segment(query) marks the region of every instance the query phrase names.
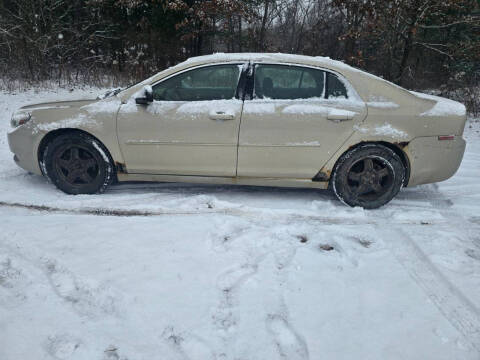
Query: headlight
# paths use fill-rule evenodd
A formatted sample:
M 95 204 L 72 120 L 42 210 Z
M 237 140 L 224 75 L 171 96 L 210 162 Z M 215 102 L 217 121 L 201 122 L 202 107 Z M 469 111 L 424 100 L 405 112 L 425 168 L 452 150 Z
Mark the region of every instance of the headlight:
M 15 128 L 24 124 L 31 120 L 31 114 L 28 112 L 14 112 L 11 119 L 11 125 L 14 129 Z

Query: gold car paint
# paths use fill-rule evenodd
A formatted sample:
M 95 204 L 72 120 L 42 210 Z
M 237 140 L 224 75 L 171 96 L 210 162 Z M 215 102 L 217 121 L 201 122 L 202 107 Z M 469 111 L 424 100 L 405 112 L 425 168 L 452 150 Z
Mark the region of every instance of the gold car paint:
M 23 168 L 35 174 L 42 174 L 38 160 L 38 150 L 42 141 L 49 132 L 64 129 L 77 129 L 89 133 L 103 143 L 110 153 L 114 161 L 123 162 L 123 158 L 119 148 L 116 133 L 116 114 L 121 104 L 119 100 L 114 98 L 103 100 L 103 108 L 108 108 L 108 111 L 102 111 L 93 113 L 89 107 L 96 104 L 95 100 L 72 101 L 56 103 L 46 103 L 29 106 L 22 108 L 21 111 L 29 111 L 32 115 L 31 120 L 26 124 L 14 129 L 8 134 L 8 138 L 11 149 L 19 158 L 17 164 Z
M 148 106 L 142 105 L 128 105 L 135 108 L 134 112 L 126 111 L 127 106 L 122 106 L 119 112 L 117 123 L 119 143 L 125 158 L 128 173 L 227 176 L 232 177 L 236 175 L 238 134 L 243 105 L 242 101 L 235 99 L 204 102 L 185 102 L 181 101 L 163 102 L 156 101 Z M 221 116 L 232 116 L 224 121 Z
M 195 58 L 164 71 L 111 98 L 95 102 L 62 102 L 63 108 L 48 109 L 49 105 L 58 107 L 59 103 L 47 104 L 44 109 L 31 110 L 32 118 L 30 122 L 11 131 L 8 136 L 11 149 L 19 158 L 18 164 L 29 171 L 40 174 L 37 153 L 42 138 L 51 130 L 74 127 L 89 133 L 98 139 L 106 146 L 115 162 L 131 167 L 123 156 L 119 142 L 136 138 L 121 133 L 117 138 L 117 112 L 121 107 L 130 106 L 134 95 L 146 85 L 151 85 L 175 73 L 201 65 L 231 62 L 254 62 L 285 63 L 317 67 L 339 73 L 348 80 L 366 105 L 364 112 L 358 114 L 365 117 L 364 122 L 354 119 L 341 125 L 352 126 L 353 132 L 344 142 L 334 143 L 332 149 L 307 145 L 291 146 L 295 149 L 270 155 L 239 148 L 239 162 L 246 164 L 244 176 L 231 177 L 233 164 L 222 167 L 231 157 L 232 144 L 229 140 L 208 154 L 209 134 L 200 129 L 195 145 L 173 149 L 171 160 L 186 164 L 187 160 L 194 164 L 198 159 L 193 155 L 201 147 L 204 156 L 211 157 L 210 169 L 204 172 L 200 169 L 178 170 L 186 173 L 178 174 L 174 171 L 161 175 L 119 173 L 119 181 L 137 180 L 152 181 L 194 181 L 206 183 L 229 183 L 308 187 L 327 187 L 328 177 L 314 183 L 311 179 L 319 169 L 323 174 L 330 175 L 339 157 L 353 147 L 366 142 L 384 142 L 403 149 L 411 168 L 408 186 L 443 180 L 453 175 L 460 164 L 465 148 L 465 142 L 462 137 L 466 119 L 466 115 L 430 116 L 420 116 L 435 105 L 435 101 L 417 97 L 408 91 L 374 76 L 340 63 L 323 58 L 300 57 L 278 54 L 231 54 L 223 56 L 218 55 Z M 298 123 L 287 122 L 276 139 L 257 139 L 252 126 L 250 140 L 247 135 L 242 145 L 247 145 L 253 140 L 255 145 L 283 145 L 287 143 L 298 144 L 318 141 L 320 145 L 324 139 L 315 138 L 314 133 L 322 129 L 312 125 L 313 118 L 302 120 L 302 125 L 307 127 L 305 138 L 288 140 L 288 134 L 296 135 Z M 141 116 L 132 115 L 131 124 L 126 124 L 124 118 L 122 126 L 127 131 L 137 131 L 145 122 L 152 121 L 151 114 L 139 109 Z M 175 138 L 163 139 L 154 138 L 152 126 L 140 137 L 159 141 L 158 147 L 162 147 L 163 141 L 180 140 Z M 237 127 L 236 119 L 227 128 L 217 130 L 230 137 Z M 95 106 L 98 102 L 109 111 L 88 112 L 88 105 Z M 455 141 L 438 141 L 438 135 L 456 135 Z M 378 107 L 374 104 L 380 97 L 382 102 L 396 105 L 389 108 Z M 275 107 L 275 116 L 282 120 L 283 106 Z M 263 169 L 262 177 L 251 170 L 267 167 L 270 163 L 273 170 Z M 186 135 L 182 129 L 175 136 Z M 143 146 L 138 144 L 140 158 Z M 148 171 L 139 165 L 137 170 Z M 334 138 L 334 130 L 330 131 L 330 137 Z M 264 123 L 275 121 L 273 117 Z M 120 111 L 120 119 L 125 115 Z M 79 118 L 86 120 L 75 122 Z M 194 141 L 186 137 L 185 141 Z

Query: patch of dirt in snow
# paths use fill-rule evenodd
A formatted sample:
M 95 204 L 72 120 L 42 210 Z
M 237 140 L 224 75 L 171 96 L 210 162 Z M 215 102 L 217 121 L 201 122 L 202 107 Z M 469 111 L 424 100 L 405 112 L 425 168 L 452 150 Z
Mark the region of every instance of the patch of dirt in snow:
M 300 241 L 302 243 L 307 243 L 308 241 L 308 237 L 305 235 L 298 235 L 296 236 Z
M 323 251 L 332 251 L 336 249 L 331 245 L 329 244 L 321 244 L 320 246 L 319 244 L 319 249 Z

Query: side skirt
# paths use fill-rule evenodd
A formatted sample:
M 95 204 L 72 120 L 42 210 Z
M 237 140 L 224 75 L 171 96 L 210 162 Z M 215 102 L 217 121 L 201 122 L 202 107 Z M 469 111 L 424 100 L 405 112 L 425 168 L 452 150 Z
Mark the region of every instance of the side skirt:
M 328 182 L 324 181 L 313 181 L 310 179 L 295 179 L 273 178 L 234 177 L 218 177 L 196 176 L 165 175 L 143 174 L 131 174 L 119 173 L 117 176 L 119 182 L 133 181 L 148 182 L 178 182 L 187 183 L 239 185 L 262 186 L 287 187 L 307 188 L 326 189 L 328 188 Z

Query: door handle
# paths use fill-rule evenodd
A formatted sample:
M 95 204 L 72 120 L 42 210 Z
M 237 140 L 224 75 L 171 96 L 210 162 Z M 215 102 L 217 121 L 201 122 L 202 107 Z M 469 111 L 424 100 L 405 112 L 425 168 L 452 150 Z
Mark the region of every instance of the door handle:
M 347 115 L 335 114 L 329 114 L 328 116 L 327 114 L 327 119 L 331 121 L 338 122 L 352 120 L 352 118 Z
M 214 112 L 209 115 L 210 119 L 215 120 L 219 120 L 224 121 L 233 120 L 235 119 L 235 115 L 230 113 L 228 113 L 221 111 L 216 111 L 218 112 Z
M 332 110 L 334 111 L 329 112 L 327 116 L 327 119 L 331 121 L 338 122 L 346 121 L 351 120 L 354 118 L 355 113 L 348 111 L 338 111 Z

